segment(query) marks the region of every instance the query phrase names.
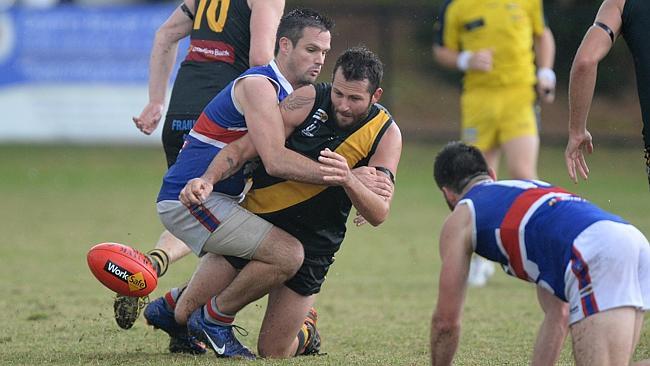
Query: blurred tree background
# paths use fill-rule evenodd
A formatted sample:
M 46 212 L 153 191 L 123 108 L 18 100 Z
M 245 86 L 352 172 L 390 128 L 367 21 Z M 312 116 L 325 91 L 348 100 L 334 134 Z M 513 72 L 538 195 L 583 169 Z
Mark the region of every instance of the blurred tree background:
M 459 102 L 461 73 L 444 69 L 433 61 L 431 48 L 434 37 L 434 27 L 444 0 L 287 0 L 286 10 L 301 7 L 310 7 L 330 15 L 337 23 L 333 34 L 332 49 L 320 80 L 326 81 L 331 79 L 331 68 L 337 55 L 348 47 L 364 44 L 378 54 L 386 65 L 383 103 L 389 108 L 400 125 L 407 141 L 416 139 L 441 141 L 459 138 Z M 613 49 L 600 65 L 596 93 L 589 120 L 589 127 L 597 143 L 624 144 L 641 147 L 641 120 L 636 89 L 632 59 L 623 40 L 617 40 Z M 542 106 L 541 136 L 543 144 L 565 144 L 568 110 L 567 95 L 568 79 L 572 60 L 585 32 L 592 23 L 602 0 L 546 0 L 544 4 L 546 19 L 555 36 L 557 48 L 555 68 L 558 79 L 558 87 L 555 104 Z M 128 3 L 143 6 L 165 3 L 171 7 L 182 0 L 0 0 L 7 3 L 4 8 L 0 6 L 0 26 L 2 10 L 12 4 L 34 8 L 78 5 L 83 9 L 94 8 L 97 13 L 102 11 L 100 5 L 112 6 L 113 11 Z M 142 67 L 131 71 L 144 73 L 146 67 L 142 58 Z M 104 108 L 107 103 L 98 100 L 97 105 Z M 29 49 L 38 57 L 41 51 Z M 120 64 L 119 56 L 113 63 Z M 36 62 L 40 59 L 35 56 L 32 61 Z M 11 109 L 16 103 L 8 103 Z M 139 106 L 123 107 L 137 109 Z M 142 50 L 140 45 L 134 52 Z M 0 37 L 0 47 L 4 40 Z M 117 22 L 118 17 L 110 18 Z M 160 26 L 156 19 L 155 27 Z M 53 53 L 58 51 L 54 46 Z
M 385 92 L 382 103 L 389 107 L 408 139 L 438 140 L 459 138 L 459 117 L 460 73 L 443 69 L 433 61 L 431 53 L 435 23 L 444 0 L 378 0 L 374 1 L 352 0 L 287 0 L 287 10 L 299 7 L 309 7 L 320 10 L 336 20 L 332 44 L 333 48 L 321 80 L 329 80 L 334 58 L 347 47 L 363 44 L 379 54 L 386 66 L 384 85 Z M 610 53 L 600 65 L 596 93 L 588 126 L 594 135 L 596 143 L 627 144 L 641 146 L 641 120 L 632 61 L 624 41 L 619 39 Z M 557 99 L 553 105 L 542 105 L 542 143 L 565 144 L 568 109 L 567 98 L 568 79 L 572 60 L 585 32 L 592 23 L 602 1 L 590 0 L 546 0 L 544 4 L 546 19 L 555 36 L 557 47 L 555 69 L 558 79 Z

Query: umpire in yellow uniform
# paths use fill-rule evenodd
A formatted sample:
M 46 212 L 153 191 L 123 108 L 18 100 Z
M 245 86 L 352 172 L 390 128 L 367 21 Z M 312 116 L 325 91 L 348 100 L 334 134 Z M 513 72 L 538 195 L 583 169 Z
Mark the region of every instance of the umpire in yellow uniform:
M 542 0 L 448 0 L 443 7 L 438 23 L 439 31 L 433 47 L 434 57 L 440 64 L 463 71 L 464 75 L 461 101 L 462 137 L 465 142 L 476 146 L 483 152 L 489 165 L 497 172 L 501 149 L 505 153 L 509 176 L 518 179 L 533 179 L 537 177 L 536 169 L 539 146 L 539 141 L 535 108 L 536 92 L 544 102 L 553 102 L 555 86 L 555 75 L 552 69 L 555 55 L 555 45 L 553 35 L 544 20 Z

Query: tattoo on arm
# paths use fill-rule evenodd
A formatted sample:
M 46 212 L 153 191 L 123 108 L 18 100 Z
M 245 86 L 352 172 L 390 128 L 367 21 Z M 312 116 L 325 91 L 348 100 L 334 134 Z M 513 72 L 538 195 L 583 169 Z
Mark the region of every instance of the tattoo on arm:
M 312 105 L 314 101 L 314 97 L 306 97 L 300 96 L 290 95 L 282 101 L 280 105 L 281 108 L 287 111 L 292 111 L 300 109 L 308 105 Z
M 233 159 L 232 157 L 227 157 L 226 160 L 229 166 L 227 170 L 223 172 L 219 180 L 223 180 L 231 176 L 239 170 L 241 164 L 236 163 Z

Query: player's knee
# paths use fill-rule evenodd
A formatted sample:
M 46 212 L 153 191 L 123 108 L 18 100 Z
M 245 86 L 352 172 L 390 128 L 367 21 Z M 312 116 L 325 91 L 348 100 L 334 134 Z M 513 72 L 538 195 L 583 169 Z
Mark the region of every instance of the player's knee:
M 295 238 L 291 237 L 291 239 L 288 239 L 282 255 L 282 261 L 281 270 L 284 277 L 288 279 L 294 275 L 298 270 L 302 264 L 304 260 L 304 250 L 302 244 Z
M 277 343 L 279 342 L 265 342 L 261 340 L 258 343 L 258 353 L 261 357 L 266 358 L 287 358 L 293 356 L 288 347 L 282 347 L 285 346 Z
M 276 240 L 276 247 L 274 251 L 275 256 L 280 261 L 282 270 L 287 276 L 292 276 L 295 274 L 302 264 L 304 259 L 304 250 L 300 241 L 285 232 L 278 230 Z
M 290 258 L 290 266 L 291 276 L 293 276 L 298 270 L 302 264 L 304 260 L 304 249 L 300 241 L 294 238 L 293 237 L 290 246 L 290 253 L 288 257 Z
M 561 320 L 561 324 L 566 325 L 566 328 L 568 328 L 570 311 L 570 307 L 568 303 L 566 303 L 562 305 L 564 306 L 559 307 L 558 312 L 559 312 L 558 316 Z
M 564 335 L 568 334 L 569 330 L 570 312 L 570 307 L 569 303 L 565 303 L 561 306 L 555 309 L 556 313 L 553 318 L 558 320 L 556 322 L 561 329 Z
M 304 251 L 301 243 L 294 237 L 279 229 L 274 228 L 265 239 L 255 253 L 253 258 L 274 265 L 277 269 L 277 273 L 283 281 L 289 278 L 295 274 L 303 263 L 304 257 Z
M 294 260 L 294 261 L 300 265 L 301 265 L 304 259 L 304 249 L 302 244 L 299 240 L 292 237 L 292 239 L 290 242 L 290 249 L 293 254 Z

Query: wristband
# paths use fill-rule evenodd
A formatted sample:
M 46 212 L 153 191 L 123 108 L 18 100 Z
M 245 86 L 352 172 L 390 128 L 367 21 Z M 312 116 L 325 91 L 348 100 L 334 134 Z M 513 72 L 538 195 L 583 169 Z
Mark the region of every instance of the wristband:
M 543 79 L 548 81 L 555 85 L 556 81 L 556 77 L 555 73 L 551 68 L 547 68 L 543 67 L 544 68 L 539 68 L 537 72 L 537 76 L 538 80 Z
M 473 54 L 473 52 L 469 51 L 464 51 L 460 52 L 457 58 L 456 63 L 457 68 L 462 71 L 466 71 L 469 67 L 469 62 Z
M 395 184 L 395 179 L 394 175 L 389 169 L 382 166 L 375 166 L 374 168 L 378 171 L 382 172 L 382 173 L 386 174 L 393 184 Z

